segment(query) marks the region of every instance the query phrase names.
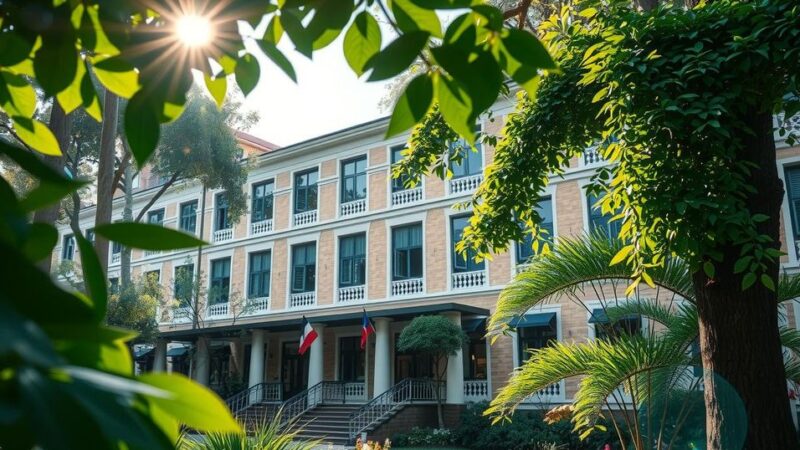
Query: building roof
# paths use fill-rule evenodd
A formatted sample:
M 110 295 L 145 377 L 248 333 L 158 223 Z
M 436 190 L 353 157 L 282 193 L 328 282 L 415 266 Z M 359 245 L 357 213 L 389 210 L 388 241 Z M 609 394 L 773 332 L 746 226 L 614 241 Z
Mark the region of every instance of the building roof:
M 269 152 L 281 148 L 278 145 L 255 136 L 246 132 L 238 130 L 233 130 L 235 135 L 237 139 L 254 148 L 261 151 L 263 153 Z

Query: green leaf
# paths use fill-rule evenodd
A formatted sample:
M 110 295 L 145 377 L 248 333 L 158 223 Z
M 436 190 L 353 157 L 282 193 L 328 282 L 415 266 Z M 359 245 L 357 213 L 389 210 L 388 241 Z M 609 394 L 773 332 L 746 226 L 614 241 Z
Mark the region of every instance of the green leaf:
M 109 90 L 119 96 L 126 99 L 130 98 L 136 93 L 139 88 L 138 81 L 138 75 L 134 68 L 120 57 L 111 57 L 95 63 L 92 69 L 100 82 Z
M 0 49 L 4 49 L 0 53 L 0 66 L 6 67 L 15 65 L 23 61 L 28 58 L 34 46 L 35 36 L 25 36 L 19 33 L 7 30 L 0 34 Z
M 305 56 L 310 58 L 313 50 L 313 41 L 297 16 L 290 11 L 286 10 L 282 10 L 282 14 L 280 16 L 280 23 L 287 34 L 294 44 L 297 51 Z
M 441 24 L 435 10 L 426 9 L 416 5 L 409 0 L 391 0 L 390 7 L 398 26 L 403 32 L 422 31 L 429 33 L 433 37 L 442 38 L 442 33 Z
M 91 74 L 88 71 L 84 73 L 80 89 L 83 107 L 87 114 L 98 122 L 102 122 L 102 107 L 100 103 L 100 99 L 95 89 Z
M 610 262 L 610 265 L 615 265 L 625 260 L 628 255 L 633 251 L 634 247 L 633 245 L 627 245 L 620 249 Z
M 57 95 L 57 100 L 66 113 L 69 114 L 84 103 L 83 99 L 82 90 L 83 81 L 86 74 L 86 70 L 83 63 L 79 63 L 74 78 L 68 87 Z
M 708 278 L 714 278 L 715 272 L 715 268 L 712 262 L 710 261 L 705 261 L 703 264 L 703 270 L 705 274 Z
M 470 99 L 462 88 L 453 80 L 443 76 L 438 76 L 435 85 L 436 96 L 442 116 L 450 127 L 467 141 L 471 145 L 475 143 L 474 124 L 471 118 L 472 114 L 472 104 Z
M 264 40 L 273 44 L 277 45 L 281 38 L 283 34 L 283 28 L 280 21 L 280 16 L 274 15 L 269 23 L 263 39 Z
M 286 56 L 276 47 L 276 45 L 268 41 L 262 40 L 257 41 L 260 47 L 267 57 L 276 65 L 291 79 L 296 83 L 297 81 L 296 75 L 293 66 Z
M 309 36 L 312 41 L 312 50 L 318 50 L 324 48 L 335 40 L 350 20 L 354 9 L 354 2 L 351 0 L 318 0 L 313 3 L 315 8 L 313 16 L 306 29 Z
M 257 59 L 254 55 L 247 53 L 240 57 L 236 65 L 235 72 L 236 82 L 246 97 L 256 86 L 260 77 L 260 67 Z
M 147 397 L 152 403 L 173 416 L 180 422 L 192 428 L 208 432 L 228 432 L 233 433 L 240 432 L 240 426 L 232 416 L 223 401 L 215 393 L 180 374 L 149 373 L 138 377 L 141 381 L 155 387 L 162 389 L 170 394 L 167 398 L 157 396 Z
M 53 183 L 42 181 L 21 200 L 20 205 L 23 211 L 30 212 L 37 210 L 49 205 L 60 202 L 64 197 L 88 183 L 80 181 L 76 181 Z
M 756 274 L 752 272 L 749 272 L 743 277 L 741 285 L 741 288 L 743 291 L 746 290 L 752 286 L 756 280 Z
M 205 85 L 212 97 L 215 101 L 218 108 L 221 108 L 224 101 L 227 89 L 227 78 L 222 74 L 213 79 L 209 75 L 205 74 L 204 79 Z
M 345 58 L 349 65 L 358 76 L 363 75 L 366 63 L 376 54 L 380 51 L 382 40 L 380 28 L 374 17 L 365 10 L 357 15 L 345 35 L 343 43 L 343 47 Z
M 68 87 L 74 78 L 80 59 L 75 44 L 75 36 L 71 29 L 60 32 L 47 34 L 42 36 L 42 44 L 34 55 L 33 65 L 37 82 L 48 95 L 55 95 Z
M 0 70 L 0 77 L 2 81 L 0 84 L 0 107 L 10 116 L 19 116 L 28 118 L 32 118 L 36 109 L 36 94 L 34 88 L 26 80 L 23 76 L 11 73 L 4 70 Z
M 503 81 L 503 75 L 494 58 L 487 52 L 478 52 L 476 56 L 475 52 L 464 51 L 461 47 L 454 45 L 444 45 L 431 50 L 440 66 L 444 68 L 467 94 L 471 101 L 472 108 L 471 113 L 471 119 L 476 120 L 479 114 L 491 107 L 496 100 Z
M 745 271 L 749 265 L 750 262 L 752 261 L 753 257 L 748 255 L 738 259 L 735 264 L 734 267 L 734 273 L 737 274 Z
M 131 98 L 127 105 L 124 116 L 125 136 L 139 167 L 143 167 L 155 149 L 158 142 L 160 131 L 159 117 L 161 113 L 161 107 L 155 104 L 155 102 L 145 94 L 143 90 L 140 90 Z
M 427 43 L 430 35 L 426 32 L 421 32 L 420 31 L 403 34 L 393 41 L 382 50 L 371 58 L 365 66 L 365 69 L 373 69 L 368 79 L 370 81 L 378 81 L 387 79 L 397 75 L 409 67 L 419 55 Z
M 93 302 L 93 306 L 96 316 L 100 319 L 104 318 L 106 314 L 107 302 L 107 285 L 105 275 L 93 246 L 83 235 L 76 235 L 75 237 L 80 251 L 81 265 L 85 283 L 88 288 L 89 295 Z
M 506 28 L 507 34 L 502 38 L 502 42 L 509 54 L 523 65 L 533 68 L 544 69 L 558 69 L 556 64 L 540 41 L 531 33 L 526 31 L 511 28 Z
M 12 160 L 18 165 L 32 175 L 42 181 L 53 183 L 62 183 L 67 184 L 71 182 L 63 173 L 56 171 L 47 165 L 35 155 L 20 148 L 7 144 L 0 140 L 0 153 Z
M 37 262 L 42 260 L 51 256 L 51 252 L 56 245 L 59 237 L 57 230 L 52 226 L 48 224 L 34 222 L 30 225 L 27 238 L 22 246 L 22 251 L 30 261 Z
M 763 285 L 768 289 L 772 291 L 775 291 L 775 285 L 773 280 L 772 279 L 768 274 L 764 273 L 765 274 L 762 274 L 760 278 Z
M 120 223 L 104 224 L 96 227 L 95 232 L 114 242 L 130 247 L 147 250 L 164 250 L 190 248 L 205 245 L 205 242 L 192 235 L 183 232 L 157 225 L 127 222 L 118 222 Z
M 395 105 L 393 111 L 386 134 L 387 138 L 398 134 L 410 128 L 417 123 L 422 120 L 430 108 L 433 98 L 433 83 L 430 75 L 426 73 L 418 76 L 411 80 Z
M 43 154 L 53 156 L 59 156 L 62 154 L 57 140 L 49 128 L 44 124 L 36 119 L 32 119 L 19 116 L 12 116 L 11 118 L 17 135 L 24 143 L 33 149 Z

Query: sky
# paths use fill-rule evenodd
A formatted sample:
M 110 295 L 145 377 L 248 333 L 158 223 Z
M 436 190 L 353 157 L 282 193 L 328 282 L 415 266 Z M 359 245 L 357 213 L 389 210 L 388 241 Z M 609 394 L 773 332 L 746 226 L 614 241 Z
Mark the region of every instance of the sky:
M 247 109 L 258 111 L 260 115 L 260 122 L 247 132 L 278 145 L 285 146 L 381 117 L 389 114 L 380 112 L 378 104 L 385 95 L 387 82 L 366 82 L 365 77 L 358 79 L 345 60 L 342 48 L 342 35 L 328 47 L 314 53 L 312 61 L 295 51 L 289 40 L 284 36 L 279 46 L 294 66 L 297 77 L 296 84 L 258 50 L 251 51 L 258 56 L 261 68 L 261 77 L 259 83 L 246 99 L 243 106 Z M 251 42 L 246 45 L 251 49 L 258 48 Z M 384 34 L 384 42 L 390 36 Z

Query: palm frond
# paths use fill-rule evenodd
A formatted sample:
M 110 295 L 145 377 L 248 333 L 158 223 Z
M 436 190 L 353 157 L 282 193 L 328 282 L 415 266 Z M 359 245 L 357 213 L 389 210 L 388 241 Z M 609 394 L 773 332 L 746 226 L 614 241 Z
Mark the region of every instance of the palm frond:
M 630 280 L 630 269 L 624 264 L 611 265 L 612 260 L 624 244 L 616 239 L 611 239 L 601 234 L 592 235 L 572 238 L 561 238 L 551 252 L 535 257 L 528 268 L 518 274 L 514 279 L 500 294 L 497 307 L 489 322 L 487 334 L 496 336 L 510 330 L 509 321 L 536 306 L 545 303 L 558 294 L 570 291 L 585 283 L 607 280 Z M 649 273 L 656 284 L 688 300 L 693 301 L 691 280 L 687 265 L 679 259 L 670 259 L 663 267 L 655 268 Z
M 779 303 L 785 302 L 800 298 L 800 274 L 789 275 L 785 273 L 779 277 L 777 288 L 777 295 Z
M 787 350 L 791 352 L 795 356 L 800 358 L 800 330 L 791 327 L 781 326 L 780 329 L 780 337 L 782 346 Z
M 786 375 L 786 379 L 796 384 L 800 384 L 800 358 L 795 357 L 791 357 L 784 362 Z
M 651 321 L 659 323 L 663 325 L 667 328 L 674 326 L 682 319 L 682 314 L 684 306 L 676 303 L 675 310 L 670 309 L 668 305 L 655 299 L 646 299 L 642 298 L 635 301 L 622 302 L 605 308 L 606 315 L 611 323 L 616 322 L 630 316 L 641 316 Z

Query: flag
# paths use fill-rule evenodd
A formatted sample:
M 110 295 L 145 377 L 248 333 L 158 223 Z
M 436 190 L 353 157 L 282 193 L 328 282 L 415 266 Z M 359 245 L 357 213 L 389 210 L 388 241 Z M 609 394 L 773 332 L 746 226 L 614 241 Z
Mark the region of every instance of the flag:
M 375 333 L 375 329 L 365 310 L 364 309 L 362 321 L 361 340 L 360 345 L 362 350 L 365 349 L 367 341 L 369 335 Z
M 318 335 L 317 333 L 310 324 L 307 319 L 303 315 L 302 329 L 300 343 L 298 352 L 301 356 L 308 350 Z

